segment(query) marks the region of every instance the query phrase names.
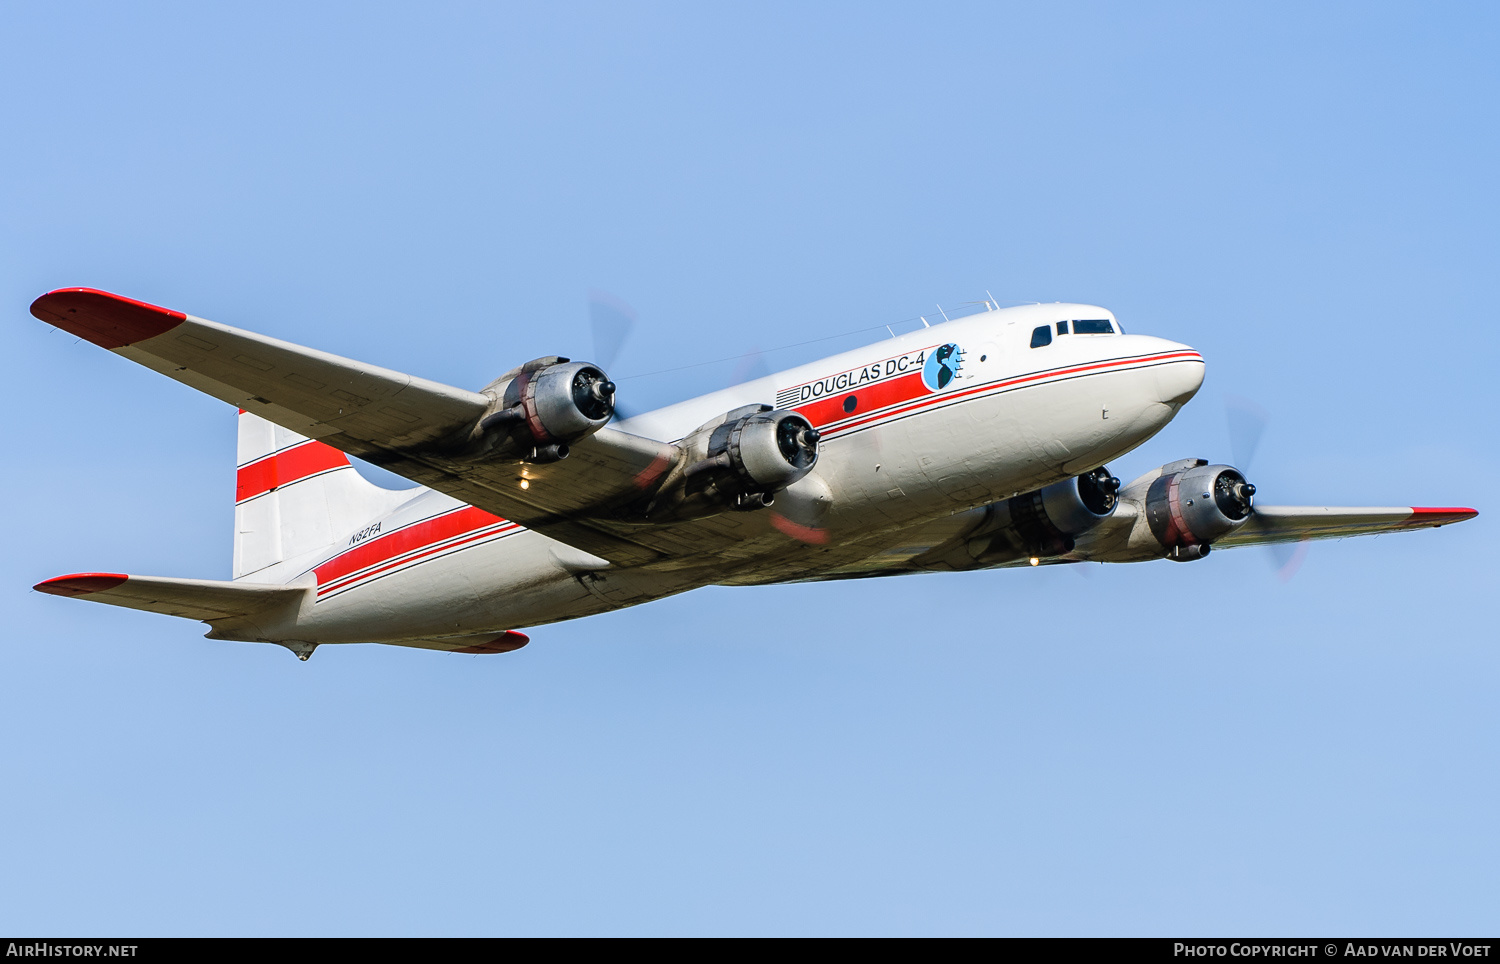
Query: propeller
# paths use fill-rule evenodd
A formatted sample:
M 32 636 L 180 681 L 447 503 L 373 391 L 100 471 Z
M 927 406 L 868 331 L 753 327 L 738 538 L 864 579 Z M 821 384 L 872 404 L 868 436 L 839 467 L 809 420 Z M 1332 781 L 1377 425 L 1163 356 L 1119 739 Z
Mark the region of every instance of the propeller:
M 606 371 L 610 369 L 636 328 L 639 314 L 626 302 L 612 293 L 591 287 L 587 295 L 587 304 L 594 345 L 594 362 Z M 822 491 L 810 496 L 785 491 L 778 494 L 768 515 L 771 525 L 784 534 L 803 543 L 820 546 L 828 541 L 828 532 L 819 524 L 830 500 Z M 760 349 L 754 349 L 741 356 L 728 382 L 730 386 L 756 380 L 773 374 Z M 815 429 L 797 430 L 789 424 L 792 431 L 786 438 L 778 438 L 779 447 L 791 457 L 810 458 L 819 438 Z M 621 406 L 613 382 L 590 387 L 592 392 L 607 391 L 614 402 L 614 421 L 628 419 L 639 413 Z M 653 464 L 637 478 L 636 485 L 643 490 L 649 488 L 670 466 Z
M 608 373 L 620 352 L 635 328 L 638 318 L 634 309 L 622 299 L 606 291 L 590 288 L 588 292 L 588 307 L 594 344 L 594 361 Z M 622 408 L 615 392 L 616 387 L 612 382 L 607 385 L 613 408 L 613 421 L 628 419 L 639 413 L 626 407 Z
M 626 301 L 603 289 L 589 288 L 587 304 L 594 345 L 593 361 L 607 371 L 612 367 L 637 326 L 638 314 Z M 740 357 L 725 387 L 729 387 L 769 376 L 773 373 L 759 348 L 750 350 Z M 622 408 L 616 398 L 615 419 L 622 420 L 634 417 L 639 411 L 629 407 Z
M 1295 543 L 1274 543 L 1267 546 L 1278 569 L 1278 578 L 1284 583 L 1290 580 L 1302 566 L 1306 559 L 1310 548 L 1310 540 L 1304 538 Z
M 1269 422 L 1269 413 L 1262 407 L 1250 399 L 1233 395 L 1225 395 L 1225 405 L 1231 451 L 1237 468 L 1248 475 L 1256 453 Z
M 1247 476 L 1270 420 L 1269 412 L 1251 399 L 1234 395 L 1225 395 L 1225 408 L 1231 451 L 1236 467 Z M 1284 583 L 1290 580 L 1305 562 L 1309 549 L 1309 541 L 1304 539 L 1296 543 L 1274 543 L 1267 546 L 1272 564 L 1277 570 L 1278 578 Z M 1253 485 L 1244 482 L 1239 488 L 1246 491 L 1234 493 L 1248 506 L 1255 490 Z
M 739 359 L 729 381 L 730 386 L 736 385 L 766 377 L 772 374 L 762 352 L 758 349 L 753 349 Z
M 766 510 L 772 527 L 794 540 L 813 546 L 826 544 L 831 537 L 823 521 L 832 503 L 832 496 L 826 485 L 815 476 L 810 476 L 798 484 L 777 493 L 772 507 Z M 817 435 L 815 429 L 810 434 Z
M 637 315 L 633 308 L 621 299 L 603 290 L 590 288 L 588 294 L 588 305 L 594 344 L 595 363 L 609 371 L 636 325 Z

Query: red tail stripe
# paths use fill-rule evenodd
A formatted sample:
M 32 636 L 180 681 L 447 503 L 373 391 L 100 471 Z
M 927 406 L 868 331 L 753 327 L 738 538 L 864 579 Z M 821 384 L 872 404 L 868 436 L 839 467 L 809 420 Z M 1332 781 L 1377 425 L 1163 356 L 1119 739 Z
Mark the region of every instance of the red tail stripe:
M 318 441 L 309 441 L 240 468 L 237 473 L 236 503 L 243 502 L 277 488 L 323 472 L 349 465 L 347 456 L 342 452 Z
M 405 527 L 389 534 L 372 539 L 333 558 L 314 569 L 318 585 L 322 586 L 348 575 L 431 545 L 507 521 L 474 507 L 464 508 Z

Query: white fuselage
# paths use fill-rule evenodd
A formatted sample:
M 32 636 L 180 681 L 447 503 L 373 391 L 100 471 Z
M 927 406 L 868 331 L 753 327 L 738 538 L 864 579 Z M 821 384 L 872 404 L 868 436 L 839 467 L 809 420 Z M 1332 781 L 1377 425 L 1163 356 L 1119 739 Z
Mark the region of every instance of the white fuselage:
M 288 560 L 258 577 L 318 584 L 292 625 L 259 627 L 259 632 L 322 642 L 439 638 L 538 625 L 629 605 L 714 583 L 762 583 L 814 578 L 834 569 L 876 573 L 926 549 L 907 545 L 910 532 L 971 509 L 1086 472 L 1133 449 L 1162 429 L 1201 385 L 1204 364 L 1197 352 L 1180 344 L 1140 334 L 1058 334 L 1057 322 L 1106 319 L 1119 331 L 1111 313 L 1094 306 L 1051 304 L 991 310 L 917 331 L 638 416 L 619 425 L 626 431 L 657 439 L 680 439 L 716 415 L 754 402 L 799 410 L 823 435 L 814 472 L 778 495 L 772 508 L 742 513 L 744 534 L 731 555 L 678 559 L 664 567 L 616 568 L 538 533 L 481 512 L 438 492 L 422 489 L 390 513 L 362 524 L 331 554 Z M 955 346 L 942 368 L 923 364 L 940 346 Z M 1033 331 L 1047 325 L 1051 344 L 1032 348 Z

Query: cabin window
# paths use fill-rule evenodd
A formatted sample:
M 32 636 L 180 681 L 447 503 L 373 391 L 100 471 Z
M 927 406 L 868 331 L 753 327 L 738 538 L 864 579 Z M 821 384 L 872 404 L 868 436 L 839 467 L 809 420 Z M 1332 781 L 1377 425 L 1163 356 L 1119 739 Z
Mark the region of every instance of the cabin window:
M 1038 327 L 1033 330 L 1030 343 L 1031 348 L 1036 348 L 1050 345 L 1052 338 L 1052 331 L 1050 326 L 1044 325 Z
M 1063 335 L 1068 333 L 1068 321 L 1060 321 L 1056 323 L 1057 334 Z
M 857 397 L 854 395 L 848 395 L 843 402 L 843 410 L 847 413 L 852 413 L 857 406 Z
M 1072 322 L 1074 334 L 1111 334 L 1114 330 L 1110 321 L 1106 319 L 1096 320 L 1076 320 Z

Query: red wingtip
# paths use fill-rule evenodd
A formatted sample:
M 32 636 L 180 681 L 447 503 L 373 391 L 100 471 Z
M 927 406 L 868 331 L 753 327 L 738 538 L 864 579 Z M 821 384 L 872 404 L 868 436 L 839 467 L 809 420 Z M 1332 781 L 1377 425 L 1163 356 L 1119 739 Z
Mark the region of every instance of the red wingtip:
M 37 591 L 62 596 L 82 596 L 114 588 L 126 582 L 128 578 L 126 574 L 103 573 L 80 573 L 61 576 L 46 580 L 32 587 Z
M 108 349 L 124 347 L 160 335 L 186 320 L 186 314 L 99 290 L 86 288 L 64 288 L 49 292 L 32 303 L 30 311 L 37 318 Z
M 1465 507 L 1412 507 L 1412 518 L 1405 524 L 1412 526 L 1435 526 L 1464 521 L 1478 516 L 1477 510 Z
M 514 631 L 509 631 L 483 643 L 454 650 L 453 652 L 485 654 L 511 652 L 521 648 L 529 643 L 529 637 L 522 633 Z

